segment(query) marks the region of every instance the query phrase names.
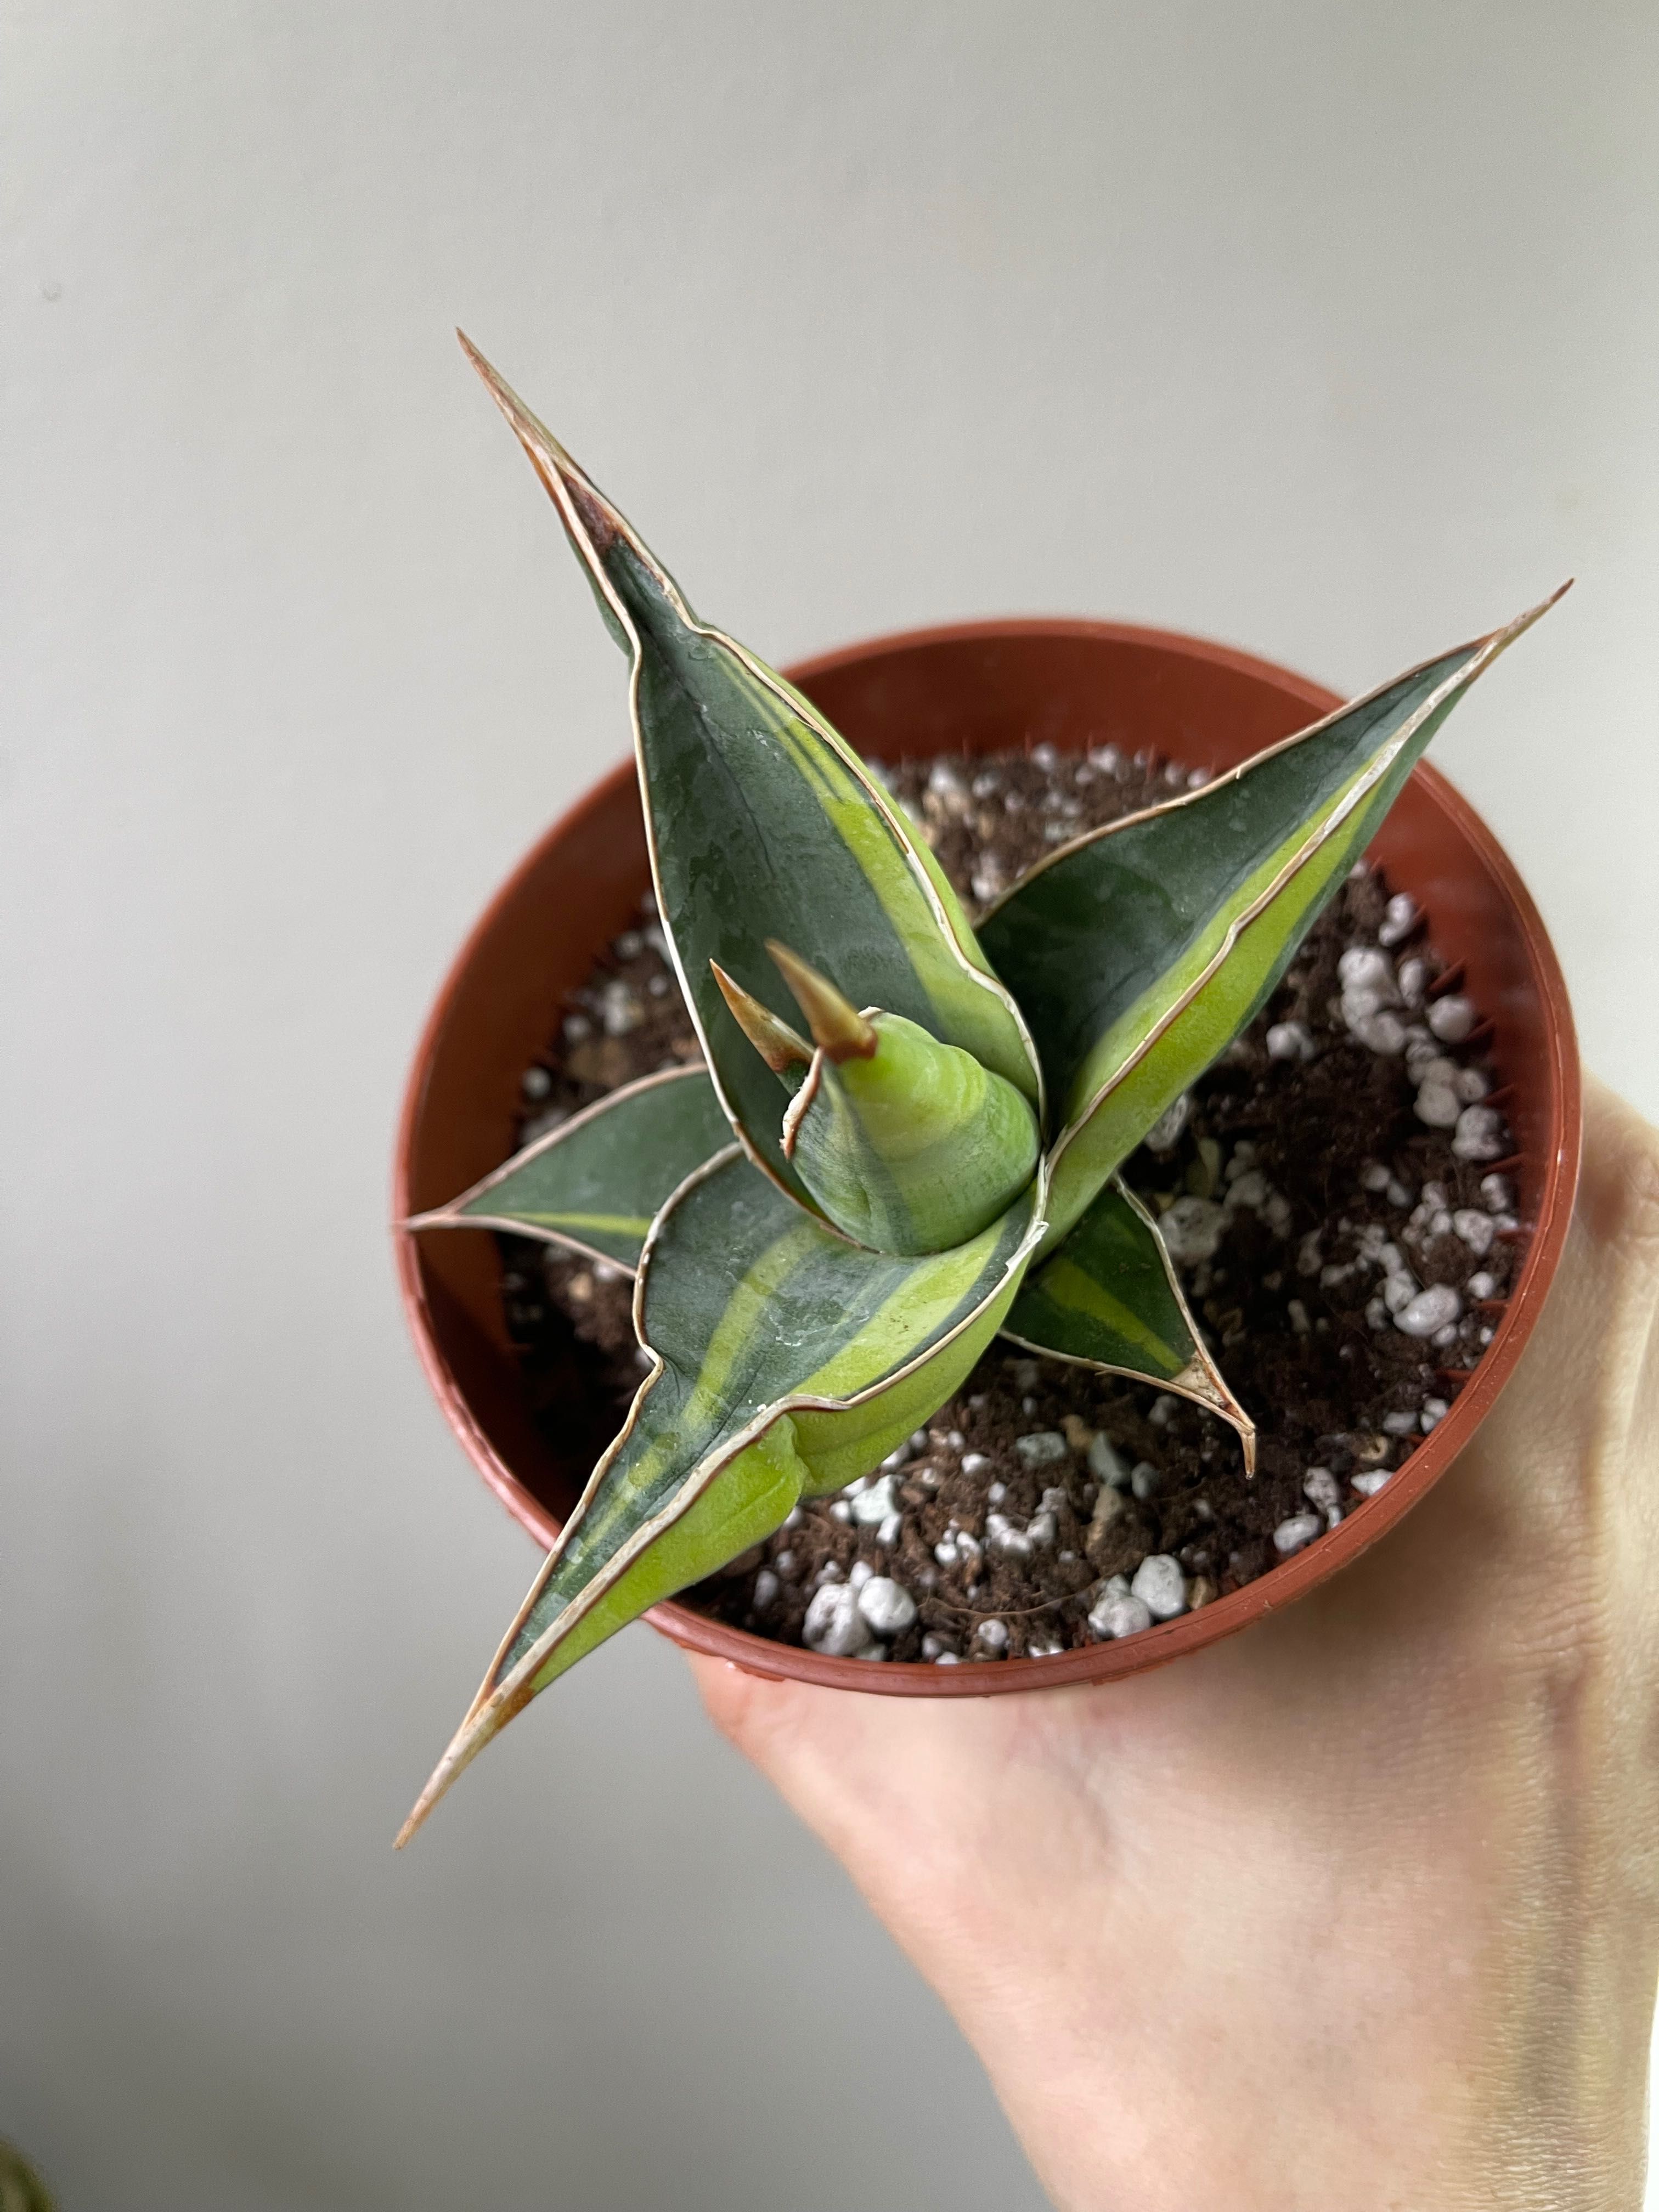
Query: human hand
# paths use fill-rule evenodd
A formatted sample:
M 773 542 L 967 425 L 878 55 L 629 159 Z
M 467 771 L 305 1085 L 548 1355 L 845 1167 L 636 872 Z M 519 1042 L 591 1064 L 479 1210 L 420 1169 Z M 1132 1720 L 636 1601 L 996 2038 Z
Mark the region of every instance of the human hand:
M 710 1714 L 836 1853 L 975 2046 L 1042 2182 L 1065 2212 L 1328 2208 L 1359 2212 L 1638 2207 L 1642 2195 L 1647 2057 L 1659 1943 L 1659 1135 L 1591 1082 L 1580 1200 L 1556 1285 L 1522 1366 L 1477 1438 L 1422 1504 L 1370 1553 L 1283 1614 L 1165 1669 L 1109 1685 L 962 1702 L 863 1697 L 755 1678 L 716 1661 L 693 1661 Z

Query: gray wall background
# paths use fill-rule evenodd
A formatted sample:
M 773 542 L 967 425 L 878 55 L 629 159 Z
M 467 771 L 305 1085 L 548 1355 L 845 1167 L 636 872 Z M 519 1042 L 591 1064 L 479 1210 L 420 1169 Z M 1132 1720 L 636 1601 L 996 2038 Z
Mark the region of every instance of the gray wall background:
M 1356 690 L 1579 576 L 1572 597 L 1458 713 L 1437 755 L 1508 842 L 1558 935 L 1592 1060 L 1655 1113 L 1659 542 L 1659 16 L 1638 0 L 1112 4 L 365 4 L 13 0 L 4 12 L 4 1260 L 0 1656 L 0 2127 L 33 2146 L 76 2212 L 493 2208 L 1036 2207 L 1039 2197 L 965 2047 L 829 1863 L 705 1726 L 673 1651 L 642 1631 L 612 1644 L 489 1755 L 404 1860 L 387 1844 L 533 1569 L 531 1547 L 471 1478 L 420 1383 L 395 1305 L 383 1225 L 388 1150 L 403 1073 L 430 993 L 468 920 L 538 828 L 624 748 L 622 672 L 544 500 L 449 336 L 462 321 L 664 549 L 699 604 L 778 659 L 882 629 L 992 611 L 1097 611 L 1218 635 Z

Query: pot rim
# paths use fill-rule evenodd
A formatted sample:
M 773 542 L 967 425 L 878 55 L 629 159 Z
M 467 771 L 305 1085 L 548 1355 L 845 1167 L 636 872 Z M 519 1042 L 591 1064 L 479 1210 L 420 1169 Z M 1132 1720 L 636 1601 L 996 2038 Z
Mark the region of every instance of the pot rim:
M 1418 1503 L 1470 1441 L 1510 1379 L 1540 1314 L 1568 1234 L 1578 1176 L 1582 1135 L 1582 1086 L 1574 1023 L 1564 975 L 1540 913 L 1514 865 L 1485 822 L 1439 769 L 1419 761 L 1412 778 L 1493 877 L 1511 908 L 1545 1020 L 1549 1111 L 1537 1210 L 1525 1261 L 1491 1344 L 1448 1411 L 1385 1486 L 1311 1546 L 1209 1605 L 1133 1635 L 1047 1656 L 944 1668 L 927 1662 L 866 1662 L 777 1643 L 665 1601 L 642 1617 L 684 1649 L 724 1659 L 755 1675 L 879 1695 L 981 1697 L 1115 1680 L 1168 1662 L 1236 1633 L 1302 1596 L 1361 1556 Z M 446 974 L 416 1046 L 399 1119 L 392 1182 L 393 1237 L 402 1304 L 422 1367 L 444 1413 L 483 1480 L 544 1550 L 554 1542 L 562 1522 L 514 1474 L 477 1420 L 438 1342 L 419 1261 L 417 1235 L 400 1226 L 410 1212 L 410 1165 L 430 1068 L 438 1043 L 481 945 L 552 842 L 579 835 L 636 772 L 629 757 L 599 779 L 540 836 L 485 906 Z M 1020 638 L 1095 639 L 1160 649 L 1262 680 L 1304 702 L 1313 720 L 1344 704 L 1340 695 L 1259 655 L 1184 632 L 1081 617 L 986 618 L 881 634 L 792 665 L 784 674 L 803 688 L 816 678 L 904 648 Z

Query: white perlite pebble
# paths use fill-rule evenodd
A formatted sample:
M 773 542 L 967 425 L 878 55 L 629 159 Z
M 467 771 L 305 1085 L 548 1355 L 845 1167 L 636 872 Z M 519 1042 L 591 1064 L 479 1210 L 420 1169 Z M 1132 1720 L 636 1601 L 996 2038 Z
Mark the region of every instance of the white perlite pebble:
M 1256 1169 L 1249 1169 L 1231 1181 L 1224 1203 L 1224 1212 L 1230 1213 L 1240 1210 L 1257 1211 L 1267 1202 L 1269 1188 L 1265 1173 Z
M 902 1526 L 902 1516 L 896 1510 L 880 1523 L 876 1533 L 876 1542 L 882 1547 L 890 1549 L 898 1543 Z
M 1382 1490 L 1391 1479 L 1391 1470 L 1377 1469 L 1356 1474 L 1351 1478 L 1352 1487 L 1364 1497 L 1373 1496 Z
M 976 1478 L 988 1472 L 993 1462 L 987 1455 L 977 1452 L 967 1452 L 963 1457 L 961 1464 L 963 1473 L 970 1478 Z
M 1158 1224 L 1170 1257 L 1179 1266 L 1195 1265 L 1215 1255 L 1227 1220 L 1221 1205 L 1191 1194 L 1180 1197 L 1161 1216 Z
M 859 1610 L 870 1628 L 878 1636 L 890 1638 L 897 1636 L 915 1623 L 917 1609 L 914 1599 L 902 1585 L 888 1577 L 873 1576 L 863 1584 L 858 1597 Z
M 1422 1067 L 1428 1063 L 1443 1059 L 1440 1048 L 1424 1024 L 1413 1024 L 1410 1029 L 1406 1051 L 1407 1072 L 1413 1082 L 1420 1079 Z
M 1147 1148 L 1160 1156 L 1170 1153 L 1177 1143 L 1189 1117 L 1191 1109 L 1190 1094 L 1183 1092 L 1165 1111 L 1142 1139 Z
M 1323 1531 L 1325 1523 L 1322 1515 L 1309 1512 L 1291 1516 L 1279 1524 L 1273 1531 L 1273 1540 L 1275 1548 L 1282 1557 L 1289 1557 L 1298 1552 Z
M 1369 1193 L 1385 1192 L 1391 1179 L 1389 1169 L 1378 1162 L 1368 1162 L 1362 1167 L 1359 1178 L 1361 1188 Z
M 1015 1439 L 1015 1450 L 1025 1468 L 1033 1469 L 1060 1462 L 1069 1455 L 1069 1447 L 1063 1435 L 1056 1431 L 1030 1432 Z
M 1030 1559 L 1032 1548 L 1029 1535 L 1000 1513 L 993 1512 L 988 1515 L 986 1523 L 987 1549 L 999 1556 L 1017 1559 Z
M 763 1569 L 756 1577 L 752 1596 L 753 1606 L 757 1612 L 766 1612 L 775 1602 L 780 1587 L 779 1575 L 769 1569 Z
M 1476 1009 L 1467 997 L 1453 994 L 1433 1000 L 1426 1010 L 1425 1020 L 1434 1036 L 1443 1042 L 1457 1043 L 1465 1041 L 1477 1024 Z
M 1139 1600 L 1154 1620 L 1173 1619 L 1187 1609 L 1187 1584 L 1178 1560 L 1170 1554 L 1153 1554 L 1142 1560 L 1130 1584 L 1131 1598 Z
M 1415 925 L 1419 913 L 1417 903 L 1409 893 L 1402 892 L 1392 896 L 1385 906 L 1383 920 L 1378 932 L 1379 943 L 1385 947 L 1392 946 L 1403 939 Z
M 1451 1149 L 1457 1158 L 1475 1162 L 1501 1158 L 1506 1148 L 1502 1132 L 1501 1118 L 1496 1109 L 1476 1103 L 1464 1107 L 1457 1121 Z
M 975 1641 L 988 1651 L 998 1655 L 1006 1651 L 1008 1641 L 1008 1632 L 1006 1623 L 999 1619 L 993 1618 L 981 1620 L 975 1630 Z
M 644 1017 L 644 1008 L 630 986 L 621 978 L 613 978 L 604 985 L 599 994 L 599 1006 L 605 1036 L 614 1038 L 627 1036 L 638 1028 Z
M 1486 1079 L 1478 1069 L 1462 1068 L 1458 1071 L 1452 1087 L 1460 1099 L 1466 1105 L 1485 1098 L 1490 1087 Z
M 1383 1431 L 1387 1434 L 1396 1436 L 1415 1434 L 1418 1428 L 1418 1416 L 1415 1413 L 1396 1412 L 1385 1415 L 1382 1425 Z
M 1422 1004 L 1428 980 L 1427 963 L 1419 957 L 1402 961 L 1398 970 L 1398 981 L 1402 999 L 1409 1008 L 1419 1008 Z
M 948 1651 L 953 1658 L 957 1656 L 954 1646 L 947 1638 L 934 1632 L 928 1632 L 923 1638 L 921 1649 L 923 1658 L 935 1662 Z
M 1465 1293 L 1471 1301 L 1477 1303 L 1491 1300 L 1495 1297 L 1498 1286 L 1496 1276 L 1482 1269 L 1471 1276 L 1465 1285 Z
M 1127 1488 L 1130 1477 L 1129 1469 L 1121 1459 L 1108 1437 L 1102 1432 L 1096 1435 L 1090 1444 L 1087 1455 L 1087 1463 L 1090 1474 L 1099 1482 L 1118 1489 Z
M 1312 1034 L 1304 1024 L 1296 1020 L 1271 1025 L 1266 1034 L 1266 1048 L 1269 1059 L 1275 1061 L 1310 1061 L 1315 1057 L 1316 1047 Z
M 1383 1285 L 1382 1297 L 1385 1307 L 1391 1315 L 1397 1316 L 1413 1303 L 1420 1293 L 1414 1277 L 1402 1265 L 1390 1271 Z
M 1458 1291 L 1444 1284 L 1434 1284 L 1419 1292 L 1411 1302 L 1395 1314 L 1395 1327 L 1402 1333 L 1417 1339 L 1428 1339 L 1460 1317 L 1462 1303 Z
M 1431 1128 L 1455 1129 L 1464 1110 L 1451 1084 L 1425 1081 L 1418 1091 L 1413 1109 L 1417 1118 Z
M 1491 1213 L 1498 1214 L 1510 1211 L 1513 1205 L 1513 1191 L 1509 1179 L 1502 1174 L 1490 1173 L 1481 1178 L 1480 1190 L 1482 1203 Z
M 1034 1548 L 1045 1548 L 1053 1545 L 1057 1539 L 1057 1519 L 1053 1510 L 1044 1510 L 1035 1515 L 1029 1522 L 1025 1532 L 1029 1545 Z
M 1304 1493 L 1314 1505 L 1325 1511 L 1340 1504 L 1340 1491 L 1336 1478 L 1328 1468 L 1316 1466 L 1306 1470 L 1303 1485 Z
M 1430 1397 L 1425 1399 L 1420 1416 L 1420 1425 L 1425 1434 L 1428 1433 L 1449 1411 L 1449 1402 L 1442 1399 Z
M 1362 1007 L 1345 998 L 1342 1003 L 1343 1018 L 1351 1034 L 1359 1042 L 1380 1056 L 1396 1057 L 1406 1048 L 1408 1030 L 1395 1013 L 1386 1010 L 1373 1010 L 1368 1006 Z
M 827 1583 L 817 1591 L 808 1607 L 802 1632 L 806 1645 L 825 1656 L 850 1656 L 859 1652 L 866 1642 L 869 1630 L 859 1607 L 859 1593 L 848 1583 Z
M 868 1562 L 860 1559 L 854 1562 L 848 1571 L 847 1579 L 848 1585 L 856 1590 L 871 1579 L 874 1571 Z
M 851 1517 L 860 1526 L 878 1527 L 896 1511 L 893 1474 L 884 1474 L 851 1499 Z
M 1152 1615 L 1145 1602 L 1128 1594 L 1119 1595 L 1108 1591 L 1099 1599 L 1087 1617 L 1091 1633 L 1099 1640 L 1121 1638 L 1139 1633 L 1152 1626 Z
M 1129 1486 L 1133 1496 L 1139 1500 L 1144 1502 L 1151 1498 L 1157 1491 L 1160 1480 L 1158 1471 L 1150 1462 L 1142 1461 L 1136 1463 L 1131 1472 Z
M 1369 989 L 1382 994 L 1380 1003 L 1395 1003 L 1396 988 L 1394 963 L 1387 953 L 1371 947 L 1355 945 L 1344 951 L 1338 963 L 1338 975 L 1344 994 Z
M 1456 1234 L 1477 1257 L 1483 1257 L 1490 1250 L 1495 1233 L 1492 1217 L 1481 1211 L 1471 1208 L 1460 1208 L 1452 1215 L 1452 1225 Z

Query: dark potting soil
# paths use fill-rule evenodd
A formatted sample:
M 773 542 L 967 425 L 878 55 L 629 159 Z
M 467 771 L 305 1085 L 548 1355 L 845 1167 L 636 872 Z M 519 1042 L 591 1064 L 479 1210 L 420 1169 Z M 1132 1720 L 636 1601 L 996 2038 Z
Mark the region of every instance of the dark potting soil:
M 1194 1607 L 1255 1577 L 1365 1504 L 1444 1412 L 1490 1338 L 1525 1243 L 1502 1162 L 1510 1149 L 1480 1045 L 1486 1032 L 1427 942 L 1427 921 L 1364 866 L 1347 878 L 1267 1007 L 1124 1170 L 1162 1222 L 1198 1321 L 1234 1392 L 1259 1425 L 1258 1472 L 1247 1480 L 1235 1432 L 1182 1398 L 994 1344 L 957 1395 L 855 1494 L 804 1502 L 782 1531 L 683 1601 L 759 1634 L 799 1644 L 812 1595 L 826 1582 L 887 1577 L 908 1592 L 916 1614 L 899 1632 L 870 1637 L 862 1657 L 955 1661 L 1048 1653 L 1146 1625 L 1146 1607 L 1104 1608 L 1148 1559 L 1164 1562 L 1134 1584 L 1158 1612 Z M 1030 754 L 909 763 L 878 770 L 920 823 L 970 912 L 987 903 L 1057 843 L 1206 780 L 1176 765 L 1106 748 L 1084 757 L 1040 746 Z M 524 1141 L 626 1080 L 700 1055 L 649 900 L 561 1016 L 544 1060 L 526 1073 Z M 630 1278 L 527 1240 L 507 1240 L 506 1306 L 534 1405 L 555 1441 L 568 1442 L 571 1375 L 619 1421 L 647 1364 L 632 1332 Z

